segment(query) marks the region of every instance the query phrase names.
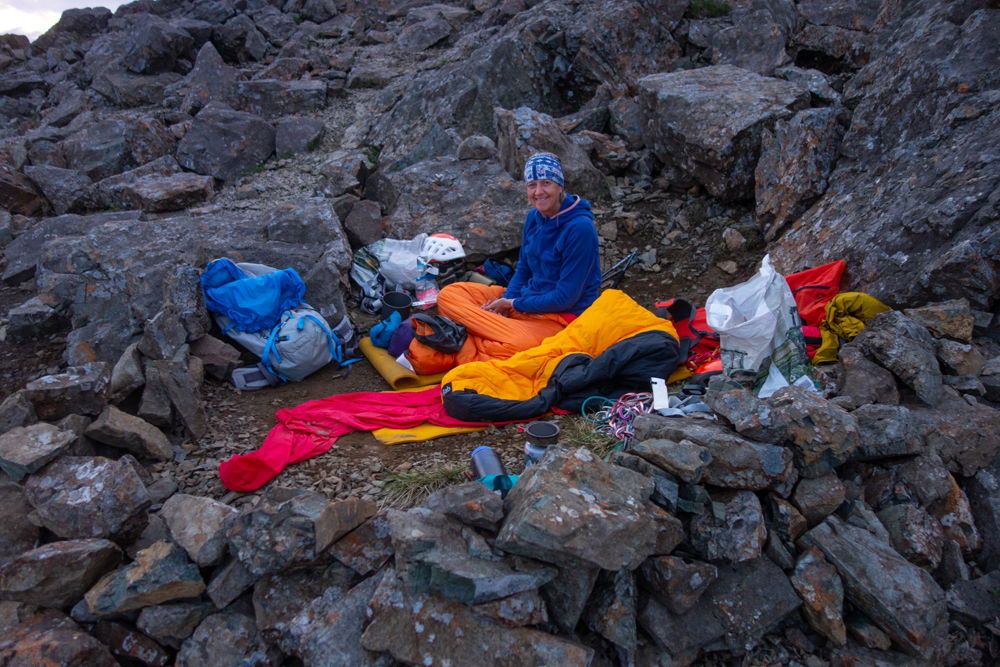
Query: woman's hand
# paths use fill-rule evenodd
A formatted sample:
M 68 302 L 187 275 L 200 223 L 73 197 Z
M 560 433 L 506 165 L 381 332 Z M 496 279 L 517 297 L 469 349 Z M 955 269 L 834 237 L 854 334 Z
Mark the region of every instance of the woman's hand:
M 503 316 L 509 316 L 513 308 L 513 299 L 500 297 L 482 306 L 482 309 L 487 311 L 496 313 Z

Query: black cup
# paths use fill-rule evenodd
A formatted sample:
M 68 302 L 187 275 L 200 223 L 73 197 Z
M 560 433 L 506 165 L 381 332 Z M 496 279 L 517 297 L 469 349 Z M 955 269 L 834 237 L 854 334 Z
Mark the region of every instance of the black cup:
M 409 315 L 413 301 L 411 296 L 403 292 L 394 291 L 386 294 L 382 297 L 381 319 L 385 319 L 390 318 L 393 312 L 399 312 L 402 320 L 405 320 Z

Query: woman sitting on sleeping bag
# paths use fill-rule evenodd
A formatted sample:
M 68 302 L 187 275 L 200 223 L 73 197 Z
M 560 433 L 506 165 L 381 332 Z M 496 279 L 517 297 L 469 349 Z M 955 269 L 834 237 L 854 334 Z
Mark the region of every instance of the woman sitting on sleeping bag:
M 523 228 L 520 255 L 514 275 L 507 288 L 468 282 L 454 283 L 443 288 L 438 296 L 437 306 L 440 314 L 467 327 L 468 337 L 458 354 L 443 354 L 414 341 L 407 355 L 416 372 L 425 374 L 441 372 L 468 361 L 508 358 L 518 351 L 530 348 L 559 331 L 595 301 L 600 291 L 601 273 L 598 239 L 590 203 L 578 196 L 566 194 L 562 165 L 558 157 L 550 153 L 538 153 L 528 159 L 523 170 L 527 197 L 532 209 L 528 212 Z

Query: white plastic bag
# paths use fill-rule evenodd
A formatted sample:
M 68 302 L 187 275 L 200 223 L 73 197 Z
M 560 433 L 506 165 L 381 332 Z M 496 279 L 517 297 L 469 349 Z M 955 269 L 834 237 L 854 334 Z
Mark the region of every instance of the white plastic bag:
M 730 287 L 715 290 L 709 297 L 706 304 L 707 323 L 720 334 L 720 352 L 724 370 L 727 375 L 742 371 L 754 373 L 756 378 L 755 387 L 764 396 L 787 384 L 812 385 L 808 357 L 801 328 L 802 324 L 793 295 L 784 277 L 772 268 L 769 256 L 764 256 L 759 272 L 746 282 Z M 805 382 L 796 382 L 805 376 Z

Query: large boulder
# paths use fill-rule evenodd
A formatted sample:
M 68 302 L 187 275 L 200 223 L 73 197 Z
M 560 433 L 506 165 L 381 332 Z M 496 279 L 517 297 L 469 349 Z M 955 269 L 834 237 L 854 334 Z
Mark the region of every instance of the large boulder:
M 521 229 L 527 209 L 521 184 L 517 182 L 494 160 L 459 160 L 453 156 L 418 163 L 391 175 L 392 186 L 401 193 L 394 209 L 384 221 L 384 235 L 390 238 L 408 239 L 423 231 L 450 233 L 460 240 L 468 255 L 488 255 L 519 247 Z
M 123 61 L 129 71 L 139 74 L 149 74 L 173 70 L 179 58 L 189 58 L 195 41 L 188 32 L 161 18 L 149 15 L 139 17 L 129 33 L 127 46 Z
M 258 116 L 241 111 L 237 111 L 219 102 L 212 102 L 203 108 L 197 115 L 190 129 L 177 146 L 176 160 L 185 168 L 226 181 L 231 181 L 251 169 L 261 164 L 270 157 L 274 150 L 275 132 L 270 124 Z
M 551 116 L 524 107 L 513 110 L 496 109 L 497 129 L 497 145 L 500 161 L 508 173 L 520 180 L 526 160 L 533 154 L 539 152 L 550 152 L 560 157 L 568 191 L 580 194 L 588 199 L 596 197 L 605 189 L 604 176 L 596 169 L 583 149 L 566 135 Z
M 808 105 L 809 91 L 799 84 L 764 76 L 730 65 L 720 65 L 692 70 L 653 74 L 638 80 L 646 142 L 662 162 L 700 183 L 714 196 L 730 200 L 749 199 L 753 194 L 754 172 L 761 150 L 761 139 L 764 131 L 772 129 L 778 120 L 791 118 L 794 112 Z
M 903 306 L 964 297 L 977 309 L 989 310 L 1000 287 L 1000 231 L 995 224 L 997 200 L 994 194 L 1000 174 L 998 162 L 981 160 L 981 146 L 1000 142 L 1000 110 L 993 98 L 998 69 L 985 65 L 1000 58 L 997 13 L 977 3 L 955 6 L 922 0 L 910 4 L 904 17 L 887 30 L 873 49 L 872 61 L 855 76 L 845 90 L 845 99 L 855 106 L 842 147 L 842 155 L 825 195 L 779 239 L 771 255 L 782 274 L 842 258 L 847 260 L 848 273 L 841 287 L 866 292 L 884 301 Z M 811 6 L 824 7 L 829 3 L 811 2 Z M 869 9 L 881 3 L 864 3 Z

